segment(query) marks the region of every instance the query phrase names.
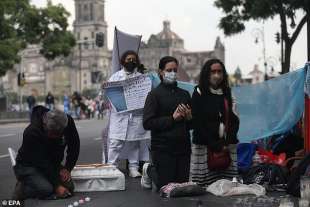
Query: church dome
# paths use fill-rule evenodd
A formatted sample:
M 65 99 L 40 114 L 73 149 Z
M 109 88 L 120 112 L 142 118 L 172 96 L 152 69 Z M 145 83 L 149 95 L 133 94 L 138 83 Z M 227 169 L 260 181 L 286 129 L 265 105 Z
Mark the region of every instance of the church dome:
M 155 36 L 160 40 L 182 40 L 176 33 L 172 31 L 170 25 L 170 21 L 167 21 L 167 20 L 163 22 L 163 30 Z
M 171 48 L 183 50 L 184 48 L 184 40 L 180 38 L 177 34 L 172 31 L 171 30 L 170 25 L 170 21 L 164 21 L 163 24 L 163 30 L 159 33 L 155 35 L 151 35 L 151 36 L 148 41 L 148 45 L 149 47 L 158 48 Z

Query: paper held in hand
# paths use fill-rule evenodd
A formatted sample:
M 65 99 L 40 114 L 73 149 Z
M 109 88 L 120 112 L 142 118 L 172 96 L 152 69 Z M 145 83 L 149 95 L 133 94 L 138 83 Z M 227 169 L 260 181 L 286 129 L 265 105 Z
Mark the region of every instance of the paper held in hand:
M 122 81 L 108 82 L 104 83 L 102 87 L 105 91 L 105 93 L 108 98 L 117 112 L 122 112 L 135 110 L 143 108 L 146 98 L 152 87 L 152 82 L 148 75 L 141 75 L 136 77 L 130 78 Z

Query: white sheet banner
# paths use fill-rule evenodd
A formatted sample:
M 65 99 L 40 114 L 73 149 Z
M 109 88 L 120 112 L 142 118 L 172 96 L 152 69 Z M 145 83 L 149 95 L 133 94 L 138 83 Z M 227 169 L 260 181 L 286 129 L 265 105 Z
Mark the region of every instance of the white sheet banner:
M 141 75 L 136 77 L 124 80 L 123 81 L 107 82 L 103 84 L 103 88 L 105 91 L 106 95 L 110 101 L 117 112 L 122 112 L 135 110 L 143 108 L 146 98 L 152 87 L 152 81 L 148 75 Z

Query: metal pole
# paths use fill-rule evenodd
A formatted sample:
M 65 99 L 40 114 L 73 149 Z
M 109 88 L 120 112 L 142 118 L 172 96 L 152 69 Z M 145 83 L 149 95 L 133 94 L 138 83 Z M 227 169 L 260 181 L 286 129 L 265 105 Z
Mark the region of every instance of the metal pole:
M 22 109 L 22 95 L 23 97 L 22 90 L 22 86 L 19 86 L 19 95 L 20 93 L 19 102 L 19 110 L 21 113 Z M 21 61 L 19 69 L 20 76 L 22 77 L 23 67 L 23 53 L 21 53 Z
M 83 44 L 79 43 L 79 92 L 81 92 L 82 88 L 82 79 L 81 75 L 82 77 L 81 73 L 82 67 L 81 69 L 82 65 L 82 51 L 81 49 L 82 45 Z
M 307 153 L 310 152 L 310 100 L 308 96 L 306 94 L 305 97 L 305 103 L 304 122 L 304 148 Z M 307 10 L 307 61 L 310 62 L 310 1 L 308 0 L 305 1 L 305 2 Z
M 262 37 L 263 51 L 264 67 L 265 71 L 264 76 L 264 80 L 267 80 L 268 79 L 267 70 L 268 65 L 267 67 L 266 55 L 266 51 L 265 38 L 264 26 L 263 24 L 262 31 L 262 35 L 261 33 Z
M 47 74 L 46 74 L 48 69 L 48 62 L 44 65 L 47 66 L 46 68 L 45 66 L 44 73 L 44 95 L 48 94 L 47 93 L 46 90 L 47 92 L 46 88 L 47 90 Z
M 22 88 L 23 87 L 19 86 L 19 91 L 20 95 L 19 100 L 19 110 L 21 113 L 22 109 Z
M 308 62 L 310 62 L 310 1 L 308 0 L 307 3 L 308 3 L 307 8 L 307 55 L 308 59 L 307 57 Z
M 283 69 L 284 65 L 283 67 L 284 61 L 283 62 L 284 53 L 283 55 L 284 49 L 283 51 L 284 46 L 284 42 L 282 36 L 283 32 L 282 34 L 282 28 L 281 31 L 281 35 L 280 33 L 281 37 L 280 35 L 281 43 L 281 72 L 283 72 Z

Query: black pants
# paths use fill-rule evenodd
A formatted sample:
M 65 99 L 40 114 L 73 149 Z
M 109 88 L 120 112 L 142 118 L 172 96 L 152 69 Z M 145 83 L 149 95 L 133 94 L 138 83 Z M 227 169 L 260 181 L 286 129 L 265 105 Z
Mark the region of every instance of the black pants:
M 188 182 L 189 178 L 190 166 L 190 154 L 179 155 L 175 155 L 168 153 L 156 151 L 151 152 L 152 166 L 148 173 L 152 179 L 158 190 L 163 186 L 168 184 L 169 183 L 174 182 L 179 183 Z
M 40 171 L 33 167 L 24 166 L 19 164 L 18 163 L 15 167 L 14 165 L 14 171 L 17 178 L 17 180 L 21 182 L 23 187 L 23 197 L 28 198 L 35 198 L 44 199 L 48 198 L 54 194 L 54 189 L 53 185 L 49 182 L 45 175 L 43 175 Z M 67 188 L 71 193 L 73 193 L 74 187 L 72 180 L 68 181 L 70 182 L 60 183 L 60 184 Z

